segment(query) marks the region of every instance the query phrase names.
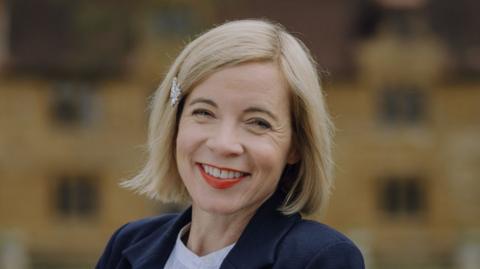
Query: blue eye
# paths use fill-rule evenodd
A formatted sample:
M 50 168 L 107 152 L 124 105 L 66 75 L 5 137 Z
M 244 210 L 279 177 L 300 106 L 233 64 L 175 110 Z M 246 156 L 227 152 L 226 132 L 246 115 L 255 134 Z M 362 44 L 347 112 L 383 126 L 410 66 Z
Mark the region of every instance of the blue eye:
M 267 130 L 272 128 L 271 124 L 267 121 L 263 119 L 257 118 L 250 120 L 249 123 L 261 129 Z
M 214 115 L 210 111 L 203 109 L 196 109 L 192 111 L 192 115 L 200 117 L 213 117 Z

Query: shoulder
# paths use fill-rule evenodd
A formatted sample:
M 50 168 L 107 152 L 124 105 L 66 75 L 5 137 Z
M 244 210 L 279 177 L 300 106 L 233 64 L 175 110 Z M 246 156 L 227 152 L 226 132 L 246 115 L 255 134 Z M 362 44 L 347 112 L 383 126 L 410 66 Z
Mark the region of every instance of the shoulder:
M 341 268 L 364 269 L 364 263 L 362 255 L 359 249 L 351 240 L 341 233 L 332 228 L 327 225 L 308 220 L 302 220 L 295 224 L 283 239 L 279 249 L 278 258 L 286 263 L 291 263 L 291 269 L 301 264 L 301 268 L 319 268 L 334 269 Z M 289 266 L 284 267 L 289 269 Z
M 299 243 L 303 245 L 308 246 L 315 249 L 327 247 L 330 245 L 344 242 L 353 244 L 351 240 L 346 237 L 345 235 L 334 229 L 325 224 L 313 221 L 307 220 L 301 220 L 293 226 L 287 234 L 284 240 L 286 244 L 287 243 L 295 244 Z
M 113 234 L 111 239 L 115 239 L 117 243 L 125 243 L 127 242 L 132 244 L 140 240 L 149 235 L 174 219 L 179 214 L 167 214 L 159 216 L 152 217 L 134 221 L 126 224 L 121 227 Z
M 122 258 L 122 251 L 133 245 L 139 241 L 155 232 L 157 232 L 162 229 L 167 229 L 167 227 L 179 214 L 168 214 L 162 216 L 147 218 L 131 222 L 124 225 L 115 231 L 108 242 L 107 246 L 106 246 L 102 255 L 99 260 L 96 268 L 110 268 L 110 264 L 117 264 Z

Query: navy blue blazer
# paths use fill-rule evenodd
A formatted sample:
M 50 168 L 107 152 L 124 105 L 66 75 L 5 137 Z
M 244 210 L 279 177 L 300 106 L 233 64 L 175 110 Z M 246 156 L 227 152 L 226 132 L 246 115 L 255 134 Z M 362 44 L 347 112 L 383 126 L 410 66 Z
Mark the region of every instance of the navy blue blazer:
M 232 250 L 228 254 L 221 265 L 221 269 L 249 269 L 264 268 L 287 269 L 312 268 L 325 269 L 364 269 L 364 263 L 362 255 L 358 248 L 346 237 L 328 226 L 313 221 L 303 220 L 299 214 L 285 216 L 276 210 L 283 200 L 284 195 L 277 192 L 258 209 Z M 100 269 L 125 269 L 129 268 L 154 269 L 163 268 L 173 248 L 180 229 L 191 221 L 191 208 L 180 214 L 170 214 L 128 223 L 116 231 L 111 238 L 95 268 Z

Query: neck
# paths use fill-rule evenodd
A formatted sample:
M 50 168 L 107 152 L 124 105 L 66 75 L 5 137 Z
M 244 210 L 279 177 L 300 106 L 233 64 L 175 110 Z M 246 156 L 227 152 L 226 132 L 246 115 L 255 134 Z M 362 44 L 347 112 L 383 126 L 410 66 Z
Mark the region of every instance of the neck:
M 253 216 L 256 210 L 250 210 L 250 211 L 237 214 L 226 215 L 222 214 L 217 214 L 204 211 L 192 204 L 192 221 L 187 242 L 187 247 L 199 256 L 203 256 L 210 253 L 235 243 L 239 238 L 248 223 Z

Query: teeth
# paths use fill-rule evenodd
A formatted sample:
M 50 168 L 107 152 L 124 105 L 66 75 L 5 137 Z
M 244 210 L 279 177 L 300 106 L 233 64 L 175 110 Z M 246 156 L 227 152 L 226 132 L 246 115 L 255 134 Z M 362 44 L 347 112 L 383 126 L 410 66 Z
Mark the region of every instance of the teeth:
M 202 166 L 205 172 L 208 174 L 218 178 L 225 179 L 231 179 L 238 178 L 244 175 L 244 173 L 231 171 L 223 170 L 210 166 L 203 164 L 202 165 Z
M 215 168 L 213 168 L 213 173 L 212 173 L 215 177 L 219 177 L 221 173 L 219 169 Z

